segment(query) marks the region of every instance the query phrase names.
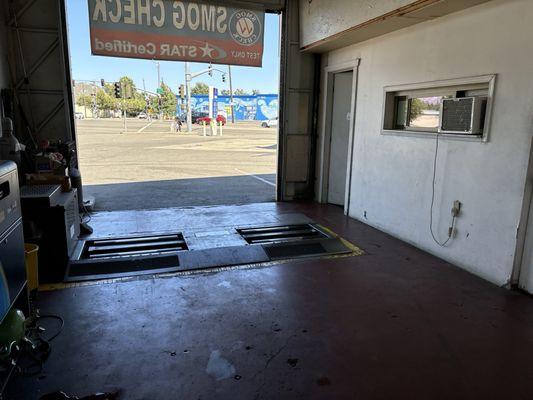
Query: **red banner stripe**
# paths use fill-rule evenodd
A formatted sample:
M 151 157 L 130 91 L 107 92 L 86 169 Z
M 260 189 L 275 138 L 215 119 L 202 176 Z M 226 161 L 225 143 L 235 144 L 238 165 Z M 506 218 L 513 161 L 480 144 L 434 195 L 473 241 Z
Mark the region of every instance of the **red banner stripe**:
M 91 28 L 91 46 L 92 54 L 97 55 L 132 58 L 166 60 L 173 61 L 189 61 L 209 63 L 254 66 L 260 67 L 262 63 L 263 47 L 261 42 L 250 46 L 244 46 L 233 41 L 207 38 L 203 40 L 189 38 L 184 36 L 172 35 L 161 35 L 123 31 Z

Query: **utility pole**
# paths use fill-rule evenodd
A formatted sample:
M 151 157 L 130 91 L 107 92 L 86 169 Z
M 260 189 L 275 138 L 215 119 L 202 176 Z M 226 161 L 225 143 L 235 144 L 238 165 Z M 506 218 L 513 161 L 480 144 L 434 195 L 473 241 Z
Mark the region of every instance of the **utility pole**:
M 215 68 L 213 68 L 211 63 L 207 69 L 198 72 L 192 73 L 190 71 L 190 63 L 185 61 L 185 78 L 187 101 L 187 118 L 188 132 L 192 132 L 192 119 L 191 96 L 191 81 L 195 78 L 206 73 L 210 74 L 212 76 L 213 71 L 218 71 L 225 77 L 225 72 Z
M 83 104 L 84 110 L 84 118 L 87 118 L 87 109 L 85 101 L 84 102 L 84 106 Z M 86 97 L 85 96 L 85 84 L 83 83 L 81 83 L 82 92 L 82 96 Z
M 125 87 L 120 82 L 121 88 L 122 105 L 123 111 L 123 127 L 125 134 L 127 131 L 127 115 L 125 97 Z
M 231 121 L 233 125 L 235 123 L 234 110 L 233 97 L 232 82 L 231 65 L 228 65 L 229 85 L 230 90 L 230 94 L 231 114 Z
M 93 104 L 93 108 L 92 115 L 93 113 L 93 118 L 98 118 L 97 115 L 97 104 L 96 100 L 97 92 L 97 87 L 96 83 L 94 83 L 93 88 L 94 89 L 92 95 Z
M 159 62 L 155 62 L 156 64 L 157 71 L 158 83 L 158 88 L 161 87 L 161 83 L 160 70 L 160 64 Z
M 185 76 L 186 90 L 187 106 L 186 104 L 187 112 L 187 130 L 189 133 L 192 132 L 192 121 L 191 98 L 191 87 L 190 83 L 191 81 L 190 64 L 189 62 L 185 62 Z

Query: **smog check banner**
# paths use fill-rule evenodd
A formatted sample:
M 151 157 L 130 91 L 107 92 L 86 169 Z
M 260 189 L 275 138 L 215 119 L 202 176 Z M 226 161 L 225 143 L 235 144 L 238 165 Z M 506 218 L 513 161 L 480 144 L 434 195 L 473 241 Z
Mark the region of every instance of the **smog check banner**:
M 91 50 L 93 55 L 160 60 L 187 61 L 260 67 L 262 63 L 264 31 L 264 11 L 241 9 L 203 2 L 163 0 L 88 0 L 90 24 Z

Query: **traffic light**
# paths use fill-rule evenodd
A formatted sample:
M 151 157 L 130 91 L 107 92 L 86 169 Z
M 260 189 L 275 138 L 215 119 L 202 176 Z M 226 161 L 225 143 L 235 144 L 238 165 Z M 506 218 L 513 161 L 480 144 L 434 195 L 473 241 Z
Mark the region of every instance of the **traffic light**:
M 120 82 L 115 82 L 114 85 L 114 92 L 115 98 L 121 98 L 122 96 L 121 90 L 121 86 Z
M 226 81 L 226 76 L 224 73 L 222 76 L 222 82 L 225 83 Z
M 179 97 L 182 99 L 186 98 L 185 97 L 185 89 L 184 85 L 180 85 L 179 88 Z
M 105 85 L 105 80 L 103 79 L 100 80 L 101 84 L 101 87 L 104 87 Z

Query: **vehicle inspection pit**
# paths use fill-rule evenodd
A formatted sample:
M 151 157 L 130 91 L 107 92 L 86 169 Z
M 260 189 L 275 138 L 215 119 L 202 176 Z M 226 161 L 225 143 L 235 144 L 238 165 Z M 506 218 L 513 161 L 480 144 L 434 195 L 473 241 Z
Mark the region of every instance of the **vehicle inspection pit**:
M 335 234 L 314 223 L 302 214 L 289 214 L 286 219 L 291 223 L 281 225 L 276 221 L 265 222 L 258 226 L 249 225 L 237 227 L 227 227 L 213 226 L 207 231 L 205 227 L 199 228 L 186 228 L 179 232 L 166 232 L 135 234 L 108 237 L 92 238 L 80 242 L 66 272 L 65 281 L 69 282 L 116 278 L 139 275 L 179 272 L 212 268 L 256 264 L 300 258 L 321 257 L 336 255 L 361 255 L 361 251 L 343 240 Z

